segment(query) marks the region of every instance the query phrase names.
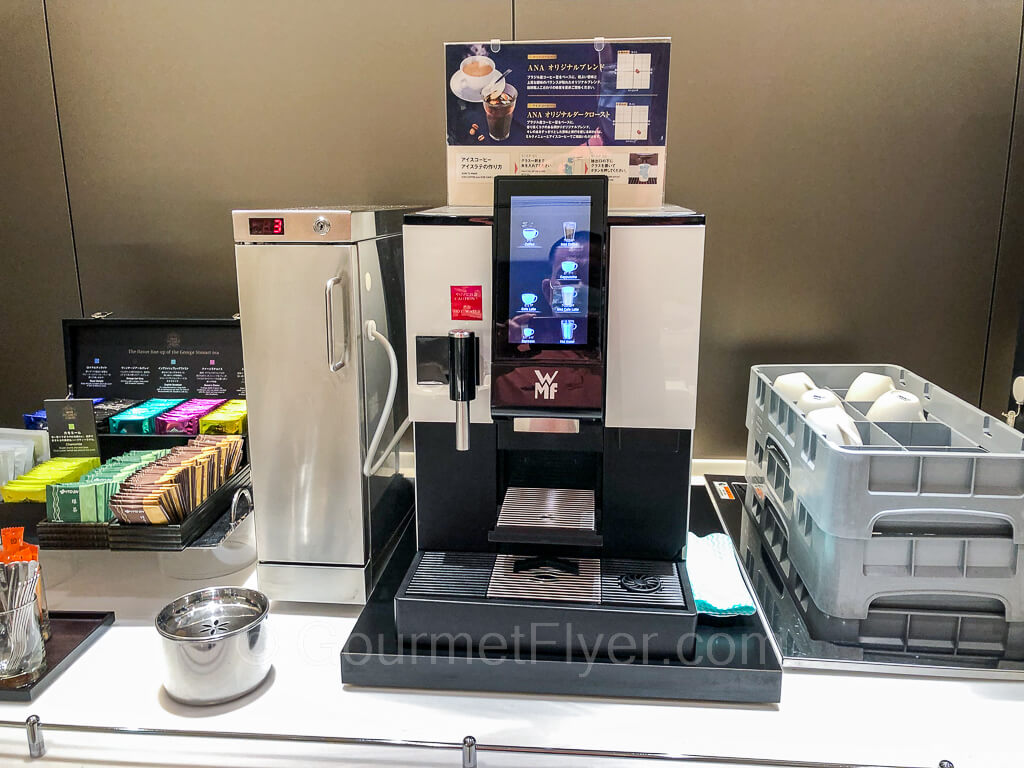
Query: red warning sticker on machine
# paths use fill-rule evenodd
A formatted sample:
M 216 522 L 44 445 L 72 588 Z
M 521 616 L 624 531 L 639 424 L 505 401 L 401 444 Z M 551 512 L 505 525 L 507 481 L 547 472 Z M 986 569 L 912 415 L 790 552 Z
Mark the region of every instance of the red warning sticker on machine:
M 735 496 L 728 483 L 724 482 L 716 481 L 714 485 L 720 498 L 726 500 L 735 500 Z
M 483 296 L 482 285 L 472 285 L 460 286 L 450 285 L 451 320 L 474 320 L 479 321 L 483 319 Z

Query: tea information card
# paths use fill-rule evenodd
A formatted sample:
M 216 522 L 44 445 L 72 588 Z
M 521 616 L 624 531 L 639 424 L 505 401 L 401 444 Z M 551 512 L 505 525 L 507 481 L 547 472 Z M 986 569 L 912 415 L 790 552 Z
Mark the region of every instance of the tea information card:
M 47 419 L 51 457 L 99 457 L 97 430 L 92 399 L 50 399 L 44 401 Z

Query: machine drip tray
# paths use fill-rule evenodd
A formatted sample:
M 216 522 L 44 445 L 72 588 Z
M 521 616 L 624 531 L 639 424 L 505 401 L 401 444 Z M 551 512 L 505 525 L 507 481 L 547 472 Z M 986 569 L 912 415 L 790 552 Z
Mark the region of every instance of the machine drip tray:
M 756 703 L 780 701 L 782 663 L 759 615 L 727 617 L 692 616 L 697 644 L 692 659 L 681 659 L 674 653 L 662 659 L 622 651 L 586 657 L 545 647 L 496 649 L 497 637 L 487 637 L 475 648 L 456 642 L 444 647 L 410 643 L 398 630 L 396 612 L 432 610 L 439 626 L 448 638 L 487 629 L 477 608 L 485 603 L 496 558 L 494 553 L 438 552 L 416 553 L 415 525 L 409 525 L 341 652 L 342 681 L 345 685 L 563 695 L 576 695 L 705 700 Z M 572 619 L 575 632 L 584 631 L 577 619 L 590 611 L 600 615 L 600 624 L 592 628 L 609 638 L 633 611 L 632 627 L 653 633 L 646 619 L 658 608 L 615 604 L 614 591 L 605 588 L 610 581 L 625 589 L 629 601 L 641 594 L 672 602 L 672 591 L 657 590 L 634 561 L 603 561 L 602 565 L 601 604 L 530 600 L 506 601 L 522 607 L 527 636 L 531 623 L 562 622 Z M 703 487 L 698 487 L 691 497 L 691 529 L 700 535 L 724 530 Z M 467 615 L 456 614 L 457 606 L 468 602 Z M 625 565 L 621 573 L 606 566 L 613 562 Z M 461 581 L 448 578 L 453 569 L 461 575 Z M 694 605 L 688 593 L 683 592 L 687 607 Z M 412 615 L 403 615 L 403 629 Z
M 615 654 L 609 644 L 613 636 L 621 648 L 632 641 L 636 648 L 652 658 L 692 658 L 695 641 L 696 614 L 684 563 L 590 558 L 540 558 L 503 554 L 459 552 L 418 552 L 395 601 L 395 617 L 399 636 L 406 645 L 436 647 L 439 642 L 477 648 L 485 640 L 492 646 L 500 637 L 505 647 L 518 647 L 522 653 L 549 652 L 568 654 Z
M 583 489 L 545 488 L 510 486 L 507 490 L 499 511 L 496 527 L 488 534 L 488 539 L 495 543 L 510 543 L 572 545 L 590 547 L 601 546 L 603 539 L 596 531 L 597 519 L 594 490 Z

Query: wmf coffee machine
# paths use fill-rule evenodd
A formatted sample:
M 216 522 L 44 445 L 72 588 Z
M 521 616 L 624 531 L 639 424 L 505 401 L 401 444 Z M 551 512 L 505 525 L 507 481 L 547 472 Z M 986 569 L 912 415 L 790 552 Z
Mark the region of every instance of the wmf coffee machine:
M 274 599 L 357 604 L 365 601 L 396 541 L 396 532 L 413 507 L 412 483 L 399 464 L 398 445 L 406 428 L 405 321 L 401 222 L 409 208 L 235 210 L 233 217 L 243 350 L 245 365 L 260 589 Z
M 608 651 L 602 644 L 616 632 L 655 633 L 653 654 L 673 655 L 682 637 L 692 641 L 696 616 L 681 555 L 685 543 L 692 432 L 695 412 L 704 219 L 687 211 L 665 211 L 608 229 L 606 177 L 509 177 L 496 180 L 493 228 L 441 224 L 443 212 L 407 219 L 408 256 L 406 279 L 418 287 L 408 306 L 410 413 L 415 424 L 418 553 L 396 598 L 396 622 L 401 636 L 431 638 L 456 631 L 477 644 L 485 635 L 512 644 L 517 628 L 533 627 L 533 645 L 555 652 Z
M 692 439 L 695 415 L 705 216 L 677 207 L 608 214 L 605 177 L 518 177 L 496 178 L 493 210 L 444 207 L 405 216 L 405 224 L 407 324 L 410 417 L 413 421 L 417 478 L 415 532 L 395 555 L 342 652 L 342 679 L 346 684 L 748 701 L 778 701 L 779 670 L 747 661 L 749 633 L 699 626 L 685 565 Z M 718 665 L 707 658 L 716 631 L 745 658 Z

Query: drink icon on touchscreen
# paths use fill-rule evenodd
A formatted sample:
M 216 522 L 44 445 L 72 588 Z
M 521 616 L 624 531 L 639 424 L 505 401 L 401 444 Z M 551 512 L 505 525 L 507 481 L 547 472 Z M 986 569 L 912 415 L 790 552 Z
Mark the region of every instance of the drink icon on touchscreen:
M 537 294 L 531 293 L 524 293 L 520 295 L 524 307 L 531 307 L 537 302 L 539 298 Z
M 565 221 L 563 224 L 563 233 L 565 242 L 571 243 L 575 241 L 576 227 L 576 221 Z
M 562 320 L 561 325 L 562 341 L 572 341 L 577 324 L 574 320 Z
M 563 308 L 573 308 L 575 299 L 578 295 L 578 290 L 572 286 L 563 286 L 560 288 L 561 298 L 561 303 Z M 565 327 L 563 323 L 563 328 Z
M 527 225 L 523 227 L 522 232 L 526 245 L 531 247 L 535 245 L 534 241 L 539 234 L 539 230 L 535 227 L 531 225 Z
M 579 266 L 577 262 L 570 260 L 566 260 L 561 262 L 561 268 L 563 273 L 570 276 L 575 277 L 574 274 L 578 267 Z
M 535 333 L 535 329 L 528 327 L 522 328 L 522 339 L 524 342 L 528 342 L 532 341 Z

